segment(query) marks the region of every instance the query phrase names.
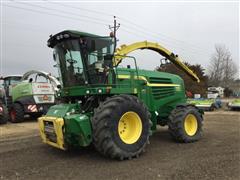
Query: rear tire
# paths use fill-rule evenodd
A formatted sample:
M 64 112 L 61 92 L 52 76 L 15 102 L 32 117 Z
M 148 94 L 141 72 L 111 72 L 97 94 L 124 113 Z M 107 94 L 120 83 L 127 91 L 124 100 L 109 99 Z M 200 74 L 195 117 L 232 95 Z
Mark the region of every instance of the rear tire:
M 149 141 L 150 130 L 151 126 L 150 115 L 146 107 L 137 97 L 129 95 L 117 95 L 119 96 L 114 96 L 106 100 L 106 101 L 99 105 L 99 107 L 95 109 L 93 119 L 92 117 L 93 137 L 93 143 L 96 149 L 102 154 L 109 157 L 122 160 L 127 159 L 131 159 L 140 155 L 144 151 L 146 146 Z
M 0 115 L 0 124 L 6 124 L 9 118 L 8 110 L 6 106 L 5 105 L 1 105 L 0 108 L 2 108 L 2 115 Z
M 14 103 L 13 106 L 10 111 L 10 121 L 13 123 L 18 123 L 24 121 L 24 109 L 22 105 L 18 103 Z
M 177 106 L 171 113 L 169 117 L 168 128 L 169 126 L 169 131 L 173 139 L 178 142 L 186 143 L 190 143 L 196 141 L 197 141 L 201 138 L 202 134 L 202 122 L 203 120 L 202 115 L 196 107 L 192 106 Z

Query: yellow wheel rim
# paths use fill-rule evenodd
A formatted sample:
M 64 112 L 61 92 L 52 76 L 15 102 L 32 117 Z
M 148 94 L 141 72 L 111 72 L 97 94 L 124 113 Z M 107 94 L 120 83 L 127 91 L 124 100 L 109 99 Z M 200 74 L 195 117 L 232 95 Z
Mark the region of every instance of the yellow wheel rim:
M 118 133 L 120 138 L 124 143 L 128 144 L 132 144 L 136 142 L 140 137 L 142 132 L 142 123 L 141 119 L 137 113 L 130 111 L 122 115 L 122 116 L 119 121 L 118 126 Z
M 198 126 L 198 123 L 196 118 L 193 114 L 189 114 L 185 117 L 184 124 L 185 131 L 187 135 L 192 136 L 196 134 Z

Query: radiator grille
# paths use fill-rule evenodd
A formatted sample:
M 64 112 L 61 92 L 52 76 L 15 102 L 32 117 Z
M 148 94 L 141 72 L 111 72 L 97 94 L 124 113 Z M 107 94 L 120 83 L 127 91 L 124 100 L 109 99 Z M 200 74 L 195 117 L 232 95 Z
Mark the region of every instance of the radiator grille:
M 175 94 L 175 87 L 154 87 L 153 85 L 152 90 L 153 97 L 156 99 L 159 99 L 167 97 L 172 96 Z M 157 84 L 172 84 L 172 83 L 171 79 L 165 78 L 161 78 L 151 77 L 149 78 L 150 82 L 150 83 Z
M 162 78 L 154 77 L 150 77 L 149 80 L 150 83 L 159 83 L 168 84 L 172 84 L 172 83 L 171 79 L 167 78 Z

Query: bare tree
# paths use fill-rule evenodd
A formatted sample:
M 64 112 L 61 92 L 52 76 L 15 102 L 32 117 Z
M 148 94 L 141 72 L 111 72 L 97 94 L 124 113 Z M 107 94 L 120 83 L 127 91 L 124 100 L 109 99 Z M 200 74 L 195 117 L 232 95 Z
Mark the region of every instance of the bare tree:
M 238 71 L 237 65 L 234 62 L 231 57 L 231 53 L 227 54 L 225 60 L 224 58 L 223 66 L 224 68 L 223 73 L 222 86 L 225 87 L 229 87 L 233 82 Z
M 234 79 L 238 70 L 237 66 L 236 65 L 233 60 L 232 60 L 230 51 L 223 45 L 216 45 L 215 48 L 215 53 L 212 55 L 210 63 L 208 70 L 209 80 L 209 84 L 215 86 L 219 86 L 228 87 Z

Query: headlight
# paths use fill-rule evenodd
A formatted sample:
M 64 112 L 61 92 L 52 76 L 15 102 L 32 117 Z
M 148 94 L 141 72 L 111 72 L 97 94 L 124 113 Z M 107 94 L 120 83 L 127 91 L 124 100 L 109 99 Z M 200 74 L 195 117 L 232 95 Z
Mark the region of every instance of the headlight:
M 98 89 L 98 93 L 102 93 L 102 89 Z
M 64 34 L 64 36 L 63 34 L 64 38 L 69 38 L 71 36 L 68 34 Z

